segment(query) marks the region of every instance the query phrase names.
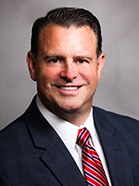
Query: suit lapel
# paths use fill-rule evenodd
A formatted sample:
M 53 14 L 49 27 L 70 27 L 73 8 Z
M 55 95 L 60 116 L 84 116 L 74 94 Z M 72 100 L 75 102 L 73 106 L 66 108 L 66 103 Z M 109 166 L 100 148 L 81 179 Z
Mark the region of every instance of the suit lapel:
M 108 116 L 104 116 L 104 113 L 99 112 L 99 109 L 94 108 L 94 118 L 95 126 L 97 130 L 99 136 L 100 142 L 102 146 L 106 161 L 110 176 L 111 180 L 113 186 L 122 185 L 124 185 L 129 186 L 131 182 L 131 178 L 132 176 L 130 170 L 130 162 L 126 147 L 122 140 L 122 135 L 120 131 L 118 129 L 117 123 L 116 123 L 107 115 Z
M 41 158 L 44 162 L 53 172 L 60 182 L 65 186 L 85 186 L 86 184 L 86 182 L 84 178 L 78 168 L 73 159 L 69 153 L 65 146 L 57 134 L 54 134 L 53 139 L 51 142 L 51 143 L 44 153 L 41 157 Z
M 65 186 L 87 186 L 86 180 L 85 179 L 81 173 L 72 157 L 64 144 L 58 135 L 55 131 L 44 118 L 39 111 L 36 105 L 35 100 L 33 100 L 32 104 L 26 112 L 25 114 L 27 125 L 34 143 L 35 148 L 44 149 L 43 153 L 40 158 L 44 163 L 50 169 L 61 184 Z

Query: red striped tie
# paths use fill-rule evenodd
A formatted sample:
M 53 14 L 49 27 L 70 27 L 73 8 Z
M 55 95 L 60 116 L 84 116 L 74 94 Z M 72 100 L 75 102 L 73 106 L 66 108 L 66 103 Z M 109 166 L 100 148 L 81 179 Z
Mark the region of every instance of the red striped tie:
M 89 186 L 109 186 L 109 184 L 105 174 L 105 172 L 102 165 L 101 161 L 97 153 L 94 148 L 90 145 L 89 140 L 90 133 L 89 132 L 86 128 L 82 128 L 84 129 L 79 129 L 77 139 L 77 144 L 79 144 L 82 148 L 82 160 L 84 171 L 85 176 Z

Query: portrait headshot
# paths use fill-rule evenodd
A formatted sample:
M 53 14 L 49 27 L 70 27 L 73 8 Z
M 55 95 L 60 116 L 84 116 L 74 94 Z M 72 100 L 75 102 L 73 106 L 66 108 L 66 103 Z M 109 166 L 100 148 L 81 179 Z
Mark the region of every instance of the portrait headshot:
M 139 2 L 135 0 L 133 2 L 127 1 L 127 4 L 123 1 L 112 2 L 108 0 L 105 2 L 95 0 L 86 2 L 74 0 L 67 2 L 63 0 L 56 1 L 44 0 L 40 2 L 30 0 L 21 2 L 8 0 L 1 3 L 1 38 L 2 38 L 0 55 L 1 63 L 1 94 L 0 96 L 1 108 L 0 141 L 0 186 L 100 186 L 135 186 L 139 185 L 139 151 L 139 124 L 138 109 L 139 105 L 138 100 L 139 86 L 138 39 L 139 17 L 138 8 Z

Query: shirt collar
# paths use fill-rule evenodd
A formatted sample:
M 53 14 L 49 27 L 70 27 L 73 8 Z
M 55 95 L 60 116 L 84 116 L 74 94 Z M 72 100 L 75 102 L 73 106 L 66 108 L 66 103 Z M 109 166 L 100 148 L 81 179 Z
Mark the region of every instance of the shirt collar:
M 93 119 L 92 108 L 89 116 L 84 124 L 79 127 L 61 118 L 54 114 L 44 107 L 40 100 L 38 96 L 37 97 L 36 101 L 38 108 L 44 117 L 58 134 L 68 149 L 71 154 L 72 154 L 75 148 L 78 131 L 78 129 L 85 127 L 89 130 L 91 137 L 92 144 L 94 147 L 95 137 L 97 136 L 96 131 L 94 125 Z

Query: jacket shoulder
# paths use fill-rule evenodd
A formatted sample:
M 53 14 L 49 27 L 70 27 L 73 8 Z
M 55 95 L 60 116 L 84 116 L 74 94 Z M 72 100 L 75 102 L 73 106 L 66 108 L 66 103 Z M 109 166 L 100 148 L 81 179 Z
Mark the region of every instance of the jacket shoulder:
M 18 118 L 14 121 L 8 125 L 3 129 L 0 132 L 0 148 L 8 148 L 10 149 L 12 143 L 13 145 L 15 141 L 17 143 L 19 140 L 20 139 L 23 137 L 24 140 L 25 134 L 27 131 L 26 123 L 25 122 L 24 118 L 24 114 Z
M 126 120 L 129 121 L 137 122 L 138 124 L 139 120 L 136 119 L 125 115 L 123 115 L 109 111 L 105 110 L 101 108 L 97 107 L 95 107 L 94 105 L 93 110 L 96 116 L 97 115 L 102 115 L 104 117 L 110 116 L 108 117 L 115 119 L 113 118 L 118 119 L 122 120 L 122 119 L 126 121 Z
M 93 107 L 93 109 L 94 119 L 97 124 L 99 123 L 101 125 L 105 125 L 104 128 L 108 130 L 112 131 L 112 128 L 113 129 L 120 132 L 119 133 L 127 134 L 135 139 L 136 138 L 139 143 L 139 120 L 133 118 L 128 116 L 122 115 L 109 111 L 102 109 L 98 107 Z
M 105 118 L 106 119 L 111 120 L 111 119 L 116 121 L 120 121 L 119 122 L 124 120 L 126 122 L 130 122 L 128 123 L 134 122 L 139 124 L 139 120 L 136 119 L 125 115 L 123 115 L 109 111 L 105 110 L 101 108 L 97 107 L 94 106 L 93 109 L 95 117 L 96 116 L 100 116 Z
M 28 118 L 33 117 L 34 111 L 36 108 L 35 102 L 35 98 L 33 98 L 33 100 L 25 112 L 20 116 L 0 131 L 0 144 L 1 146 L 1 141 L 4 140 L 4 141 L 9 140 L 11 139 L 13 141 L 12 139 L 16 139 L 15 140 L 19 137 L 25 136 L 24 135 L 24 133 L 27 132 L 26 118 Z

